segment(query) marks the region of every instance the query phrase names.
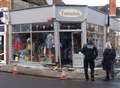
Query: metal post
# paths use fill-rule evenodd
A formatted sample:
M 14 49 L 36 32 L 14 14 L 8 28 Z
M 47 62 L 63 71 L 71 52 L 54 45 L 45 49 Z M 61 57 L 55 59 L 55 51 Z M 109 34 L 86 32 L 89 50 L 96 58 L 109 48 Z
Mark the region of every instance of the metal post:
M 74 34 L 73 33 L 75 32 L 71 32 L 72 44 L 72 57 L 74 53 L 74 36 L 73 38 Z
M 32 24 L 30 24 L 30 33 L 31 45 L 31 63 L 33 61 L 32 54 L 32 46 L 33 48 L 32 41 Z

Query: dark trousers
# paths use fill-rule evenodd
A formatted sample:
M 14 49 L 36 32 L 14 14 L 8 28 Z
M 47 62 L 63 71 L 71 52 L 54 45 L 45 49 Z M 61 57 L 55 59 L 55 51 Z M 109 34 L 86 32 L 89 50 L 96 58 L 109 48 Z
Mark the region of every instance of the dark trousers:
M 111 69 L 111 78 L 114 79 L 114 64 L 113 62 Z
M 105 79 L 109 80 L 110 78 L 110 74 L 111 74 L 110 70 L 106 70 L 106 78 Z
M 85 77 L 87 81 L 89 78 L 88 71 L 88 67 L 90 67 L 91 73 L 90 71 L 91 75 L 91 79 L 94 79 L 94 70 L 95 64 L 94 60 L 88 59 L 84 59 L 84 67 Z
M 111 64 L 111 69 L 106 69 L 106 79 L 110 80 L 109 79 L 111 78 L 114 79 L 114 64 Z

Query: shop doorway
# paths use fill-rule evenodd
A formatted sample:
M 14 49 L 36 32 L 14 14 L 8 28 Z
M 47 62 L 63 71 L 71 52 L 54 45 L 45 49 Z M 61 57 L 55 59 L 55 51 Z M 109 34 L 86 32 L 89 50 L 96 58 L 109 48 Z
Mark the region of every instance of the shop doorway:
M 5 43 L 6 38 L 5 40 L 5 34 L 4 33 L 0 33 L 0 63 L 6 63 L 6 43 L 5 45 L 6 41 Z
M 81 47 L 81 32 L 60 32 L 60 47 L 61 59 L 62 65 L 72 65 L 73 63 L 73 54 L 79 54 Z

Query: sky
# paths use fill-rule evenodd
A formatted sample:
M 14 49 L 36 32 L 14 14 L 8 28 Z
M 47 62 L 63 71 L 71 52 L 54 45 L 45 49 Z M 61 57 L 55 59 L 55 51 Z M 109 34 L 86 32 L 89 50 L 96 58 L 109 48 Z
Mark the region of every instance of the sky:
M 109 3 L 109 0 L 63 0 L 66 4 L 70 4 L 83 5 L 96 6 L 101 6 L 105 5 Z M 120 7 L 120 0 L 116 0 L 116 6 L 119 7 Z

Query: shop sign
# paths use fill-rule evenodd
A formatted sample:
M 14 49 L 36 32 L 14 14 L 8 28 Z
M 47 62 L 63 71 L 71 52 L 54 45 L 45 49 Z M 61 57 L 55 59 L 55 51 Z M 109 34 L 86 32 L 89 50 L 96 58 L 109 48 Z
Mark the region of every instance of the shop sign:
M 81 10 L 73 9 L 64 9 L 60 11 L 59 14 L 60 16 L 67 17 L 80 17 L 82 14 L 83 13 L 79 11 Z

